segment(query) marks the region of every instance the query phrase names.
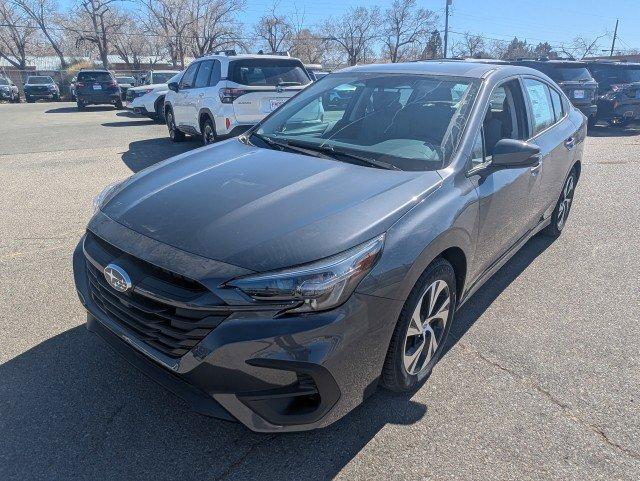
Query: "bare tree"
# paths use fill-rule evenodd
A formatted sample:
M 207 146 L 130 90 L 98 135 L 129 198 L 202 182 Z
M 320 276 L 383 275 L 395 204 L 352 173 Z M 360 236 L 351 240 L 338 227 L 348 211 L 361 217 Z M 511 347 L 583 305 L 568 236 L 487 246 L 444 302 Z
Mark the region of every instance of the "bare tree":
M 64 38 L 64 34 L 60 28 L 61 14 L 54 0 L 9 0 L 9 3 L 14 5 L 20 9 L 35 25 L 40 30 L 52 49 L 58 57 L 60 62 L 60 68 L 65 69 L 68 65 L 64 55 L 62 46 Z
M 240 43 L 242 39 L 238 33 L 243 30 L 236 19 L 236 14 L 244 8 L 244 0 L 192 0 L 190 7 L 190 24 L 191 50 L 194 56 L 198 57 L 216 50 L 234 46 Z
M 582 59 L 588 56 L 592 56 L 598 52 L 600 48 L 599 41 L 609 34 L 606 32 L 599 35 L 592 39 L 588 39 L 582 36 L 576 36 L 569 46 L 565 47 L 565 46 L 560 47 L 560 51 L 571 58 Z
M 147 35 L 138 19 L 133 19 L 132 16 L 120 14 L 117 18 L 119 26 L 116 33 L 112 36 L 111 43 L 113 49 L 126 65 L 136 70 L 140 69 L 143 56 L 150 56 L 154 48 L 152 44 L 156 41 L 155 37 Z
M 298 58 L 304 63 L 316 64 L 323 63 L 325 59 L 328 47 L 327 40 L 323 38 L 319 32 L 315 32 L 307 28 L 303 28 L 295 32 L 292 38 L 290 51 L 291 55 Z
M 326 21 L 323 30 L 329 40 L 339 46 L 346 56 L 348 65 L 355 65 L 359 62 L 364 61 L 371 50 L 371 44 L 379 35 L 380 17 L 379 10 L 376 6 L 369 9 L 365 7 L 359 7 L 351 9 L 339 19 L 330 19 Z
M 482 56 L 485 52 L 485 41 L 480 35 L 472 34 L 468 32 L 465 32 L 460 40 L 459 40 L 453 45 L 452 52 L 455 56 L 473 58 Z
M 253 29 L 254 34 L 257 40 L 261 42 L 272 52 L 278 52 L 284 50 L 288 50 L 291 45 L 292 38 L 294 34 L 294 29 L 290 21 L 286 16 L 277 14 L 278 6 L 278 2 L 274 2 L 271 9 L 270 13 L 261 17 Z
M 139 0 L 143 10 L 140 17 L 144 19 L 145 30 L 148 34 L 163 38 L 172 63 L 173 67 L 177 67 L 184 68 L 185 56 L 190 43 L 193 39 L 189 38 L 192 27 L 193 17 L 189 14 L 190 6 L 186 4 L 184 0 Z
M 27 54 L 31 48 L 33 54 L 33 48 L 35 43 L 37 30 L 32 20 L 20 9 L 6 0 L 0 0 L 0 58 L 4 58 L 14 67 L 20 69 L 25 69 L 27 65 Z
M 115 35 L 121 27 L 121 19 L 114 4 L 120 0 L 77 0 L 77 4 L 71 14 L 72 16 L 67 23 L 67 29 L 75 33 L 76 39 L 76 45 L 90 44 L 96 48 L 100 57 L 102 65 L 105 69 L 109 67 L 108 56 L 112 48 L 111 43 Z
M 385 56 L 390 62 L 395 63 L 418 58 L 421 51 L 420 45 L 426 43 L 435 25 L 437 18 L 432 11 L 417 7 L 416 0 L 395 0 L 390 8 L 385 11 L 383 32 Z

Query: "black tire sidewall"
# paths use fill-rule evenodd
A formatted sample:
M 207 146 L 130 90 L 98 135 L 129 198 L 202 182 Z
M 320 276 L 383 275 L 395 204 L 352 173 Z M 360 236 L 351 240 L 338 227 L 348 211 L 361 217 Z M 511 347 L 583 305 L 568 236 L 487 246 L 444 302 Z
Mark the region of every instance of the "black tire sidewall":
M 210 145 L 214 143 L 215 143 L 216 139 L 215 130 L 213 123 L 211 119 L 207 118 L 203 124 L 202 129 L 202 144 L 205 145 Z M 208 125 L 212 129 L 213 135 L 213 139 L 211 142 L 207 142 L 206 139 L 206 129 Z
M 575 191 L 577 184 L 577 177 L 575 169 L 572 169 L 565 179 L 565 181 L 562 185 L 562 190 L 556 204 L 551 216 L 551 221 L 545 230 L 545 234 L 552 237 L 558 237 L 562 232 L 568 220 L 568 217 L 571 211 L 573 200 L 572 201 L 568 211 L 565 215 L 564 223 L 561 229 L 558 224 L 558 216 L 560 205 L 564 197 L 564 190 L 570 177 L 573 177 L 574 183 L 573 191 L 575 197 Z
M 419 278 L 407 299 L 403 307 L 392 338 L 386 360 L 382 380 L 383 386 L 394 391 L 409 391 L 414 389 L 427 379 L 444 351 L 454 317 L 454 313 L 457 300 L 456 295 L 456 283 L 455 272 L 450 263 L 440 257 L 434 261 Z M 445 330 L 437 350 L 427 366 L 421 371 L 414 375 L 409 374 L 404 367 L 404 360 L 405 338 L 411 317 L 420 298 L 428 286 L 437 280 L 443 280 L 447 283 L 451 296 L 451 306 Z

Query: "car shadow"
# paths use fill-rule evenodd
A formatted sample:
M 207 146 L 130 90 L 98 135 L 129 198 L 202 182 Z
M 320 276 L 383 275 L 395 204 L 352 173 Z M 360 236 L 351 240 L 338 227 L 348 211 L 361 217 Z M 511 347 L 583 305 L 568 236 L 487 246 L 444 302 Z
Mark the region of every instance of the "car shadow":
M 125 121 L 109 122 L 102 123 L 101 125 L 105 127 L 131 127 L 144 126 L 153 125 L 156 123 L 150 119 L 144 119 L 138 118 L 138 120 Z
M 218 479 L 227 475 L 241 479 L 331 479 L 387 424 L 407 425 L 417 422 L 427 414 L 427 407 L 405 395 L 396 395 L 380 390 L 361 406 L 330 427 L 319 431 L 277 435 L 255 434 L 239 424 L 205 417 L 190 411 L 182 401 L 145 377 L 110 350 L 97 336 L 78 326 L 45 341 L 0 366 L 0 424 L 3 434 L 0 439 L 0 479 L 197 479 Z M 277 461 L 274 469 L 263 469 Z
M 633 124 L 628 126 L 622 127 L 607 127 L 598 125 L 589 129 L 588 134 L 589 137 L 626 137 L 638 135 L 640 134 L 640 124 Z
M 122 160 L 128 168 L 135 173 L 158 162 L 201 146 L 199 139 L 191 138 L 188 137 L 184 142 L 178 143 L 172 141 L 168 137 L 142 140 L 131 142 L 127 151 L 122 154 Z M 148 125 L 150 122 L 141 122 L 142 125 Z
M 64 113 L 70 113 L 74 112 L 81 113 L 86 113 L 102 111 L 110 111 L 114 110 L 114 106 L 88 106 L 83 110 L 79 110 L 75 105 L 73 106 L 64 107 L 49 109 L 44 112 L 48 114 L 51 113 L 55 114 Z
M 450 332 L 448 340 L 443 352 L 443 356 L 459 341 L 502 292 L 542 253 L 556 240 L 550 236 L 537 235 L 532 238 L 500 269 L 464 304 L 456 314 L 455 320 Z

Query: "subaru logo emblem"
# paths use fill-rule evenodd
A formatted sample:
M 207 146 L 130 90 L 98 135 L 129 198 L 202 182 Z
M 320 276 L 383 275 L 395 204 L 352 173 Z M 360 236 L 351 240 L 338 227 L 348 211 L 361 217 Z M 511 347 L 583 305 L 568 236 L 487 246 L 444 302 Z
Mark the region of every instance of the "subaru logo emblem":
M 105 267 L 103 273 L 106 280 L 111 287 L 117 291 L 122 292 L 126 292 L 132 287 L 132 283 L 130 278 L 126 271 L 118 265 L 111 263 Z

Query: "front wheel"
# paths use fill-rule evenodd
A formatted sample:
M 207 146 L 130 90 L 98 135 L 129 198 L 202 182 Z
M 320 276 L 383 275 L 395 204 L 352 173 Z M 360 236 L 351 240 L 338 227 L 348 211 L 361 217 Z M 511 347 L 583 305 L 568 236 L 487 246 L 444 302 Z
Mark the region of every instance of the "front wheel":
M 180 142 L 184 141 L 185 137 L 184 133 L 177 129 L 174 118 L 174 115 L 171 109 L 168 109 L 165 116 L 166 120 L 166 124 L 168 128 L 169 132 L 169 136 L 173 142 Z
M 85 108 L 85 103 L 79 100 L 77 102 L 77 109 L 80 110 L 84 110 Z
M 418 280 L 405 303 L 394 331 L 386 357 L 381 378 L 382 386 L 392 391 L 405 392 L 413 389 L 430 374 L 444 349 L 453 318 L 456 302 L 456 282 L 454 268 L 445 260 L 439 257 L 428 267 Z
M 122 110 L 123 108 L 123 104 L 121 100 L 117 100 L 114 105 L 117 110 Z
M 551 217 L 551 223 L 547 226 L 543 232 L 550 237 L 558 237 L 561 233 L 566 223 L 572 203 L 575 190 L 575 186 L 577 182 L 577 176 L 574 168 L 569 174 L 565 182 L 561 193 Z

